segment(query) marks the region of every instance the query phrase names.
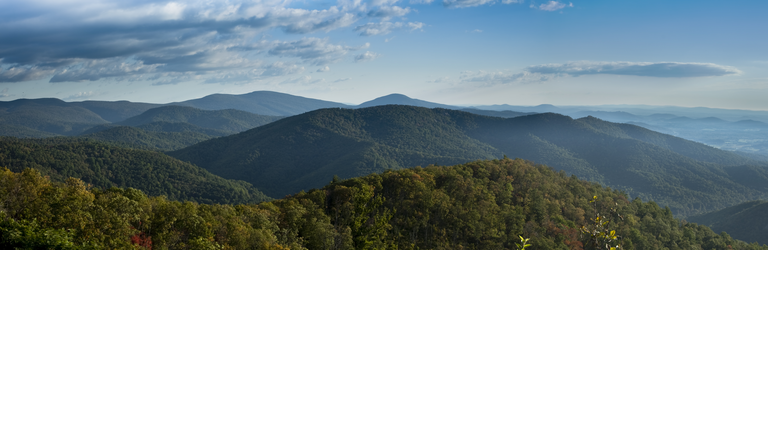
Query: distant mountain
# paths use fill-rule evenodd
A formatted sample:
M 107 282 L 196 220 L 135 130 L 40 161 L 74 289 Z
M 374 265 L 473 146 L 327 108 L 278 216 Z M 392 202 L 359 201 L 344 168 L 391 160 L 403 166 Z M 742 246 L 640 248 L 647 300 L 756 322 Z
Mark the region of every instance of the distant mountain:
M 459 107 L 448 105 L 440 104 L 412 98 L 401 94 L 392 94 L 381 97 L 362 103 L 354 108 L 364 108 L 376 106 L 391 105 L 401 105 L 414 106 L 428 108 L 435 108 L 458 109 Z
M 81 102 L 72 102 L 68 105 L 85 108 L 98 115 L 108 122 L 117 123 L 140 114 L 150 109 L 162 106 L 162 104 L 140 103 L 124 101 L 83 101 Z
M 108 122 L 93 112 L 85 108 L 70 105 L 63 101 L 56 99 L 20 99 L 9 102 L 0 102 L 0 135 L 10 135 L 18 134 L 30 137 L 44 137 L 54 135 L 75 135 L 96 125 L 104 124 Z
M 282 117 L 261 115 L 239 110 L 229 109 L 210 111 L 184 106 L 164 106 L 147 110 L 141 114 L 122 121 L 117 124 L 125 126 L 141 126 L 158 122 L 171 123 L 186 123 L 201 128 L 219 131 L 223 134 L 229 134 L 242 132 L 274 121 Z
M 214 94 L 202 98 L 173 103 L 173 105 L 189 106 L 206 110 L 214 110 L 235 109 L 261 115 L 278 116 L 289 116 L 324 108 L 350 107 L 344 104 L 296 96 L 270 91 L 256 91 L 251 93 L 240 95 Z
M 206 111 L 191 107 L 179 106 L 163 106 L 150 109 L 141 114 L 112 125 L 102 125 L 85 131 L 81 136 L 98 140 L 106 141 L 125 147 L 165 151 L 176 150 L 213 138 L 240 132 L 260 126 L 280 118 L 276 116 L 264 116 L 237 110 Z
M 212 138 L 227 135 L 218 131 L 200 128 L 184 123 L 177 123 L 155 122 L 141 127 L 121 126 L 102 126 L 90 129 L 78 137 L 105 142 L 122 147 L 149 150 L 169 151 L 183 148 Z M 172 129 L 188 129 L 175 131 Z
M 288 118 L 239 134 L 207 141 L 169 154 L 180 159 L 192 162 L 224 177 L 245 180 L 274 197 L 280 197 L 303 190 L 320 187 L 336 175 L 342 178 L 349 178 L 381 171 L 429 164 L 452 165 L 473 160 L 498 158 L 502 154 L 490 146 L 464 135 L 449 115 L 423 108 L 397 105 L 388 105 L 358 109 L 331 109 L 319 110 Z
M 628 192 L 632 196 L 655 201 L 668 206 L 678 215 L 694 214 L 757 198 L 768 197 L 768 167 L 748 158 L 701 144 L 658 133 L 635 126 L 605 122 L 595 118 L 574 119 L 556 114 L 541 114 L 508 118 L 480 116 L 463 111 L 388 105 L 354 110 L 335 109 L 321 110 L 281 120 L 247 132 L 200 143 L 169 154 L 203 167 L 223 177 L 248 181 L 269 195 L 279 197 L 305 189 L 320 187 L 335 175 L 345 178 L 416 165 L 450 165 L 478 159 L 499 158 L 504 155 L 526 159 Z
M 705 214 L 689 217 L 688 219 L 692 222 L 708 226 L 716 232 L 720 232 L 727 231 L 732 237 L 749 243 L 756 242 L 763 244 L 768 244 L 768 201 L 762 200 L 743 203 L 717 211 Z
M 99 188 L 122 187 L 132 187 L 154 196 L 162 195 L 174 200 L 189 200 L 201 203 L 256 203 L 271 199 L 249 184 L 244 182 L 224 179 L 196 166 L 173 158 L 158 152 L 115 147 L 84 139 L 69 138 L 27 139 L 0 137 L 0 165 L 18 173 L 27 168 L 34 168 L 57 181 L 63 181 L 70 177 L 78 178 Z

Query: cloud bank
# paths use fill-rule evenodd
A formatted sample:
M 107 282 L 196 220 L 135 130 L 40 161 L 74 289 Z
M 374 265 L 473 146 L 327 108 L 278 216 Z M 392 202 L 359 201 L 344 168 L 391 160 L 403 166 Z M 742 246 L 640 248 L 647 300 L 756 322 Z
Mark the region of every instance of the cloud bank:
M 369 45 L 358 47 L 332 42 L 327 35 L 336 30 L 357 27 L 355 31 L 364 36 L 388 33 L 399 30 L 420 30 L 425 24 L 404 21 L 392 22 L 393 18 L 402 19 L 412 12 L 411 8 L 399 6 L 400 0 L 340 0 L 321 9 L 309 9 L 306 2 L 297 2 L 294 8 L 291 0 L 114 0 L 78 1 L 30 0 L 17 4 L 7 4 L 0 18 L 0 82 L 16 82 L 48 79 L 52 82 L 94 81 L 109 78 L 119 80 L 147 79 L 160 83 L 170 83 L 202 77 L 216 82 L 273 76 L 276 70 L 289 74 L 303 72 L 303 65 L 321 66 L 340 61 L 356 50 L 365 50 Z M 269 62 L 269 57 L 291 58 L 293 63 Z M 361 19 L 369 22 L 360 26 Z
M 589 62 L 583 61 L 560 64 L 550 64 L 531 66 L 520 72 L 501 71 L 489 72 L 485 71 L 463 72 L 460 76 L 459 81 L 465 83 L 472 83 L 487 86 L 501 85 L 515 83 L 530 83 L 547 81 L 556 77 L 606 74 L 663 78 L 682 78 L 715 77 L 742 73 L 737 69 L 732 67 L 708 63 L 677 63 L 671 62 L 663 63 L 625 62 Z
M 575 76 L 601 74 L 626 75 L 671 78 L 712 77 L 736 74 L 741 72 L 736 68 L 709 63 L 681 63 L 671 62 L 659 63 L 637 62 L 571 62 L 563 64 L 549 64 L 527 67 L 526 72 L 547 75 L 566 75 Z

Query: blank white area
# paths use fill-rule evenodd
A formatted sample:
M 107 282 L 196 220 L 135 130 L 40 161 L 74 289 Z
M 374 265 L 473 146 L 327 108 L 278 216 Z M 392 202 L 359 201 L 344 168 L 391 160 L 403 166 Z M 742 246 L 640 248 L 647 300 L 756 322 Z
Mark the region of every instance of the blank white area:
M 81 432 L 160 431 L 332 431 L 337 432 L 468 431 L 766 431 L 768 398 L 768 305 L 764 279 L 752 271 L 767 255 L 759 252 L 556 253 L 501 251 L 494 252 L 244 253 L 3 253 L 1 268 L 5 275 L 0 294 L 0 430 L 14 432 L 68 430 Z

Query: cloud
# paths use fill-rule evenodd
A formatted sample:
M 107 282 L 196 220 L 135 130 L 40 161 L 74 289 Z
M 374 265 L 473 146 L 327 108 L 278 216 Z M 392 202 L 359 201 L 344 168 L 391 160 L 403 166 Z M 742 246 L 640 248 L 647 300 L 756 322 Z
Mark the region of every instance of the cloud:
M 9 88 L 6 87 L 1 90 L 0 91 L 0 97 L 5 98 L 7 98 L 11 96 L 9 92 Z
M 50 77 L 56 70 L 49 68 L 44 68 L 32 66 L 33 67 L 11 67 L 4 69 L 0 67 L 0 82 L 18 82 L 42 79 Z
M 496 0 L 443 0 L 443 6 L 451 8 L 461 8 L 481 6 L 482 5 L 495 3 Z
M 583 61 L 560 64 L 551 64 L 531 66 L 520 72 L 502 71 L 489 72 L 483 71 L 469 71 L 461 73 L 459 80 L 463 83 L 472 83 L 484 86 L 491 86 L 518 83 L 532 83 L 548 81 L 553 78 L 564 76 L 575 76 L 603 74 L 624 75 L 667 78 L 714 77 L 741 73 L 740 71 L 732 67 L 706 63 L 650 63 L 628 62 L 589 62 Z
M 412 11 L 409 7 L 403 8 L 397 6 L 384 6 L 371 11 L 366 15 L 372 17 L 384 18 L 401 17 L 406 15 Z
M 397 22 L 395 23 L 387 21 L 375 23 L 370 23 L 356 27 L 354 31 L 358 32 L 362 36 L 386 35 L 397 29 L 407 28 L 411 31 L 420 30 L 424 28 L 424 24 L 420 22 Z
M 261 63 L 265 56 L 295 57 L 306 63 L 320 66 L 338 61 L 351 51 L 362 49 L 331 42 L 321 37 L 310 37 L 312 33 L 326 34 L 335 30 L 354 27 L 361 20 L 372 20 L 381 35 L 396 28 L 415 30 L 423 27 L 423 23 L 399 23 L 393 26 L 389 20 L 413 12 L 409 7 L 398 6 L 401 0 L 332 0 L 331 5 L 293 7 L 291 0 L 94 0 L 87 2 L 76 0 L 30 0 L 5 5 L 0 17 L 0 82 L 16 82 L 49 79 L 53 82 L 78 81 L 93 81 L 101 79 L 152 79 L 156 84 L 173 83 L 201 76 L 216 80 L 226 77 L 263 76 Z M 267 33 L 274 30 L 308 36 L 297 41 L 276 41 Z M 371 33 L 378 31 L 371 26 Z
M 64 69 L 56 73 L 50 80 L 50 82 L 96 81 L 103 78 L 122 78 L 128 76 L 152 73 L 158 70 L 158 65 L 145 65 L 142 61 L 124 62 L 118 62 L 107 60 L 94 60 L 85 62 Z
M 542 74 L 527 72 L 527 71 L 515 73 L 507 71 L 489 72 L 481 71 L 475 72 L 463 72 L 459 78 L 460 82 L 467 83 L 473 83 L 485 86 L 490 86 L 514 83 L 528 83 L 546 81 L 550 78 Z
M 537 6 L 535 4 L 531 4 L 531 8 L 538 9 L 544 11 L 556 11 L 568 7 L 573 7 L 572 3 L 567 4 L 567 5 L 558 1 L 552 0 L 547 3 L 542 4 Z
M 362 62 L 371 61 L 381 56 L 380 54 L 371 52 L 367 51 L 363 53 L 356 56 L 355 57 L 354 61 L 357 62 Z
M 63 100 L 67 101 L 78 100 L 85 100 L 93 98 L 93 97 L 98 94 L 93 91 L 82 91 L 63 98 Z M 98 93 L 101 94 L 106 94 L 104 93 Z
M 742 73 L 737 69 L 729 66 L 723 66 L 710 63 L 676 63 L 672 62 L 662 63 L 622 62 L 587 62 L 583 61 L 560 64 L 549 64 L 527 67 L 526 72 L 550 75 L 568 75 L 575 76 L 601 74 L 626 75 L 671 78 L 704 77 L 711 77 L 738 74 Z
M 283 81 L 279 84 L 291 84 L 310 85 L 314 85 L 319 84 L 326 81 L 323 79 L 313 79 L 310 75 L 304 76 Z
M 330 69 L 330 67 L 326 65 L 316 70 L 318 71 L 315 72 L 321 73 L 328 72 Z
M 341 45 L 335 45 L 329 42 L 328 39 L 308 38 L 304 38 L 300 40 L 289 42 L 277 42 L 267 53 L 274 56 L 289 57 L 296 57 L 315 65 L 321 66 L 326 64 L 335 62 L 339 60 L 351 51 L 368 48 L 369 43 L 357 48 Z

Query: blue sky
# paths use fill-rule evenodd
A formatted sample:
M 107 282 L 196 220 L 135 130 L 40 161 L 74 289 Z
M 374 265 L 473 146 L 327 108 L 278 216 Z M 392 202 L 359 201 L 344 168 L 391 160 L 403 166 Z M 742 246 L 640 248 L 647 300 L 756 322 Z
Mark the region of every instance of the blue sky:
M 381 0 L 295 1 L 273 0 L 192 1 L 102 0 L 0 0 L 0 99 L 54 97 L 66 100 L 125 100 L 163 103 L 195 98 L 214 93 L 242 94 L 260 89 L 355 104 L 394 92 L 448 104 L 476 105 L 501 104 L 534 105 L 544 103 L 560 105 L 631 104 L 694 106 L 768 110 L 768 25 L 768 4 L 756 1 L 637 1 L 564 0 Z

